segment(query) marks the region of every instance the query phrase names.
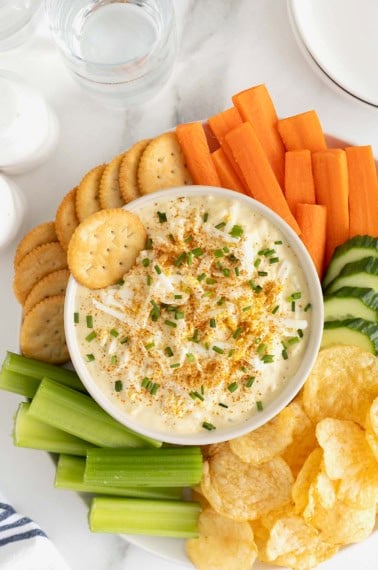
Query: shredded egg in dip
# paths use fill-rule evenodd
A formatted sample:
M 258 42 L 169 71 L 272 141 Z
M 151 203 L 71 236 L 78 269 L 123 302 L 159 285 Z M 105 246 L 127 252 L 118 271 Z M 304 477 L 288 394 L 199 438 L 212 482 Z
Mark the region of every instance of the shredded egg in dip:
M 311 315 L 306 279 L 296 257 L 279 230 L 266 219 L 244 204 L 227 198 L 192 196 L 161 201 L 144 206 L 137 213 L 146 228 L 148 239 L 135 264 L 116 285 L 95 291 L 78 285 L 74 318 L 81 354 L 92 376 L 103 392 L 125 413 L 144 425 L 162 432 L 187 434 L 239 424 L 259 412 L 296 372 L 306 347 Z

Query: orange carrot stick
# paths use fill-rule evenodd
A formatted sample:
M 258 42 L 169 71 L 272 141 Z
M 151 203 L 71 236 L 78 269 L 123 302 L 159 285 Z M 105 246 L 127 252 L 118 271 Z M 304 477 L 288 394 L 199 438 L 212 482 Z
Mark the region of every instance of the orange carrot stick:
M 309 253 L 314 263 L 320 279 L 322 279 L 326 241 L 326 231 L 327 209 L 325 206 L 313 204 L 297 203 L 296 208 L 296 219 L 300 227 L 302 233 L 301 238 Z
M 243 91 L 233 96 L 232 100 L 244 121 L 248 121 L 252 124 L 280 185 L 284 188 L 284 170 L 285 148 L 277 128 L 278 117 L 272 100 L 266 86 L 262 84 Z
M 318 116 L 314 110 L 310 110 L 301 114 L 278 120 L 278 129 L 284 144 L 287 151 L 307 149 L 313 152 L 327 149 L 327 147 L 324 135 Z
M 338 149 L 332 149 L 330 150 L 320 151 L 313 153 L 312 157 L 313 173 L 315 186 L 316 198 L 317 203 L 327 207 L 327 233 L 325 261 L 327 265 L 330 260 L 335 248 L 347 240 L 349 236 L 348 181 L 348 173 L 346 155 L 345 151 Z
M 292 213 L 296 216 L 296 206 L 298 203 L 311 204 L 315 204 L 315 191 L 312 170 L 311 154 L 309 150 L 294 151 L 286 152 L 285 159 L 285 196 Z
M 220 180 L 222 187 L 237 191 L 241 193 L 245 193 L 244 188 L 239 178 L 235 172 L 229 161 L 222 148 L 220 148 L 211 154 L 214 164 L 216 170 Z
M 218 140 L 221 145 L 224 138 L 227 133 L 234 128 L 242 124 L 242 120 L 239 113 L 235 107 L 232 107 L 228 109 L 209 118 L 208 121 L 211 129 Z
M 300 235 L 300 230 L 298 225 L 290 210 L 280 186 L 263 149 L 253 128 L 249 122 L 245 122 L 228 133 L 225 137 L 225 141 L 229 147 L 235 161 L 238 165 L 242 172 L 250 193 L 255 199 L 261 202 L 273 210 L 279 215 Z
M 367 234 L 378 238 L 378 186 L 377 171 L 371 146 L 361 146 L 359 147 L 349 147 L 345 149 L 347 159 L 349 182 L 349 237 Z
M 188 168 L 195 183 L 198 184 L 213 186 L 220 186 L 221 184 L 213 163 L 207 142 L 206 136 L 201 123 L 197 122 L 178 125 L 176 128 L 176 134 L 186 160 Z

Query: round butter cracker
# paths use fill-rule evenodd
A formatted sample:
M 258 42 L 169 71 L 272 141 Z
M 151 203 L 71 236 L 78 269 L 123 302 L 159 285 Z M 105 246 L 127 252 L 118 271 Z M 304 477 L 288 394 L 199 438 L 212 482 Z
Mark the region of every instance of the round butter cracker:
M 101 206 L 99 200 L 99 191 L 101 178 L 106 166 L 104 163 L 92 169 L 84 176 L 79 185 L 76 194 L 76 213 L 80 222 L 93 213 L 100 210 Z
M 57 237 L 64 250 L 66 251 L 70 240 L 75 229 L 79 223 L 76 212 L 76 194 L 77 188 L 73 188 L 69 193 L 65 195 L 58 208 L 56 213 L 55 226 Z
M 120 192 L 119 179 L 120 166 L 124 155 L 124 152 L 111 160 L 104 169 L 100 182 L 99 193 L 99 202 L 102 209 L 115 208 L 121 208 L 125 203 Z
M 35 248 L 41 245 L 52 242 L 57 241 L 57 236 L 54 221 L 42 223 L 30 230 L 21 240 L 16 250 L 14 261 L 14 266 L 15 268 L 26 255 Z
M 138 185 L 137 173 L 140 159 L 145 149 L 150 142 L 151 139 L 145 139 L 134 144 L 124 155 L 120 166 L 119 175 L 119 188 L 124 201 L 127 203 L 139 197 L 140 193 Z
M 138 183 L 141 194 L 148 194 L 166 188 L 193 184 L 192 179 L 185 163 L 185 158 L 175 133 L 169 132 L 161 135 L 153 139 L 147 146 L 143 153 L 139 163 L 138 172 Z
M 68 250 L 68 263 L 70 271 L 78 282 L 91 289 L 97 289 L 114 284 L 121 279 L 126 272 L 133 266 L 140 251 L 144 248 L 146 239 L 146 232 L 142 223 L 136 215 L 122 209 L 109 209 L 99 211 L 89 217 L 77 227 L 70 242 Z
M 28 253 L 21 261 L 16 268 L 13 284 L 14 293 L 19 302 L 23 304 L 34 286 L 44 277 L 48 274 L 61 269 L 67 268 L 67 264 L 66 253 L 57 241 L 38 246 Z
M 65 295 L 59 295 L 46 298 L 32 308 L 24 318 L 21 328 L 20 341 L 21 351 L 24 356 L 53 364 L 61 364 L 67 362 L 70 358 L 66 343 L 64 329 L 64 309 Z
M 23 308 L 25 315 L 36 305 L 48 297 L 59 295 L 65 295 L 67 284 L 70 274 L 68 269 L 62 269 L 48 274 L 37 283 L 26 298 Z

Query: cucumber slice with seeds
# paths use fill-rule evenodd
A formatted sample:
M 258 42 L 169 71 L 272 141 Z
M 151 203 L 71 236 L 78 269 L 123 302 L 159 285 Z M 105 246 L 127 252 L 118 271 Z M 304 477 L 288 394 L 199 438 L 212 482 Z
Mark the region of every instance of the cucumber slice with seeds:
M 338 275 L 346 264 L 354 262 L 367 257 L 373 257 L 378 258 L 378 238 L 365 235 L 363 236 L 356 236 L 336 248 L 323 281 L 323 287 L 326 288 Z
M 374 257 L 367 257 L 354 262 L 346 264 L 336 278 L 330 282 L 325 291 L 325 294 L 328 295 L 343 287 L 357 287 L 370 288 L 378 293 L 378 258 Z
M 358 318 L 356 319 L 349 319 L 337 321 L 331 321 L 325 322 L 321 346 L 323 348 L 330 345 L 335 344 L 355 345 L 376 355 L 378 354 L 378 325 Z
M 378 322 L 378 294 L 373 289 L 356 287 L 344 287 L 329 295 L 325 295 L 324 300 L 324 321 L 342 320 L 354 318 L 361 318 L 367 321 Z

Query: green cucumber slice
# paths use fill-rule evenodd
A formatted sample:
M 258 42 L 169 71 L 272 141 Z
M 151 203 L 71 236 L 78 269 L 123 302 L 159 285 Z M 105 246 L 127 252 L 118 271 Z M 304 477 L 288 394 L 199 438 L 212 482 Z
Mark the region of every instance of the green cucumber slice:
M 343 287 L 357 287 L 370 288 L 378 293 L 378 258 L 374 257 L 367 257 L 354 262 L 346 264 L 336 278 L 332 281 L 329 284 L 325 290 L 325 294 L 328 295 Z
M 337 290 L 332 294 L 324 297 L 324 321 L 343 320 L 353 318 L 361 318 L 367 321 L 375 322 L 378 321 L 378 294 L 373 289 L 356 287 L 344 287 Z
M 322 348 L 334 344 L 338 344 L 355 345 L 376 355 L 378 354 L 378 325 L 358 318 L 356 319 L 349 319 L 338 321 L 331 321 L 325 322 L 321 346 Z
M 328 269 L 323 281 L 323 288 L 326 288 L 330 282 L 334 280 L 346 264 L 368 257 L 373 257 L 378 258 L 378 239 L 367 235 L 362 236 L 356 236 L 336 248 L 332 258 L 329 264 Z

